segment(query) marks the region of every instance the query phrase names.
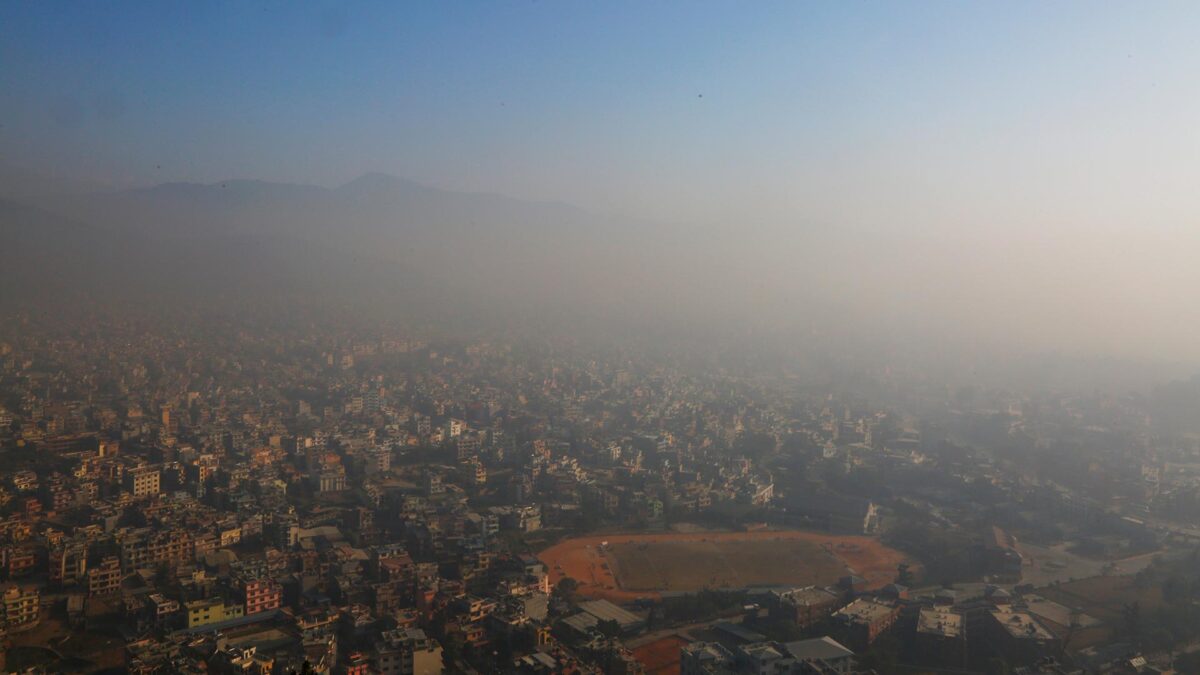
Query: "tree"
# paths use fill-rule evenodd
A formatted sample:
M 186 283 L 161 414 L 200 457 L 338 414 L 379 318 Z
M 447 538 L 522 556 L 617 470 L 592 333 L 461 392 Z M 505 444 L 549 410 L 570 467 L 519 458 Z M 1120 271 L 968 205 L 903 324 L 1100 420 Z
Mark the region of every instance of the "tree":
M 1122 620 L 1126 633 L 1132 642 L 1136 645 L 1140 645 L 1140 638 L 1142 626 L 1142 621 L 1140 605 L 1137 601 L 1132 603 L 1123 605 L 1121 610 Z
M 1144 641 L 1144 645 L 1147 650 L 1154 651 L 1170 651 L 1176 641 L 1175 637 L 1170 630 L 1164 627 L 1160 626 L 1152 629 L 1148 630 Z
M 510 664 L 513 660 L 513 648 L 509 641 L 501 639 L 493 652 L 494 657 L 493 661 L 497 668 L 504 664 Z
M 616 620 L 608 619 L 599 621 L 595 626 L 600 634 L 607 638 L 615 638 L 619 636 L 621 632 L 620 624 Z
M 442 641 L 443 654 L 442 652 L 443 667 L 449 672 L 458 672 L 459 668 L 458 661 L 463 657 L 463 651 L 461 642 L 455 634 Z
M 899 655 L 901 644 L 898 639 L 890 635 L 882 635 L 874 643 L 860 658 L 860 666 L 882 672 L 894 672 L 895 667 L 899 660 Z
M 1008 675 L 1010 671 L 1008 664 L 1004 659 L 997 657 L 993 657 L 987 662 L 986 671 L 987 675 Z
M 555 585 L 554 592 L 559 598 L 568 599 L 578 590 L 578 582 L 570 577 L 564 577 Z

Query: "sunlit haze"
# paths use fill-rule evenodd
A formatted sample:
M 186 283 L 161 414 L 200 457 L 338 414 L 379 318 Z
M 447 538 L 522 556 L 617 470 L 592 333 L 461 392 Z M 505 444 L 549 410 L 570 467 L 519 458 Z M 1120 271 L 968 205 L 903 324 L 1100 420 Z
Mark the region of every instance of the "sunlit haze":
M 0 9 L 0 148 L 8 197 L 124 189 L 174 182 L 216 183 L 234 178 L 335 187 L 374 171 L 437 188 L 575 205 L 612 222 L 671 231 L 646 238 L 662 268 L 644 282 L 673 289 L 660 299 L 671 306 L 708 304 L 709 271 L 738 298 L 755 289 L 762 313 L 782 326 L 818 315 L 879 339 L 933 339 L 980 347 L 1197 362 L 1200 307 L 1190 291 L 1200 285 L 1200 193 L 1191 187 L 1200 170 L 1200 53 L 1194 46 L 1200 15 L 1194 3 L 651 3 L 508 3 L 476 5 L 221 3 L 72 6 L 10 2 Z
M 110 675 L 1181 675 L 1200 674 L 1200 2 L 958 0 L 333 2 L 0 0 L 0 673 Z

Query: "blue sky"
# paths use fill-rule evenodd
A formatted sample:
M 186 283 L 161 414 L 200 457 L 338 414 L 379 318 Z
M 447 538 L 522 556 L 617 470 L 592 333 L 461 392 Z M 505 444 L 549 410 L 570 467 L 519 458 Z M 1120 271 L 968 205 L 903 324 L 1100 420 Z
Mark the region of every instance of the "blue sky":
M 387 171 L 444 187 L 500 192 L 670 220 L 748 218 L 838 220 L 870 228 L 886 218 L 952 218 L 964 211 L 1005 208 L 1014 198 L 1040 204 L 1048 185 L 1076 199 L 1096 194 L 1121 207 L 1115 185 L 1161 185 L 1156 169 L 1174 176 L 1194 166 L 1199 60 L 1194 44 L 1200 17 L 1195 3 L 797 3 L 666 2 L 374 3 L 111 3 L 9 2 L 0 7 L 0 154 L 8 164 L 121 185 L 241 177 L 336 185 L 366 171 Z

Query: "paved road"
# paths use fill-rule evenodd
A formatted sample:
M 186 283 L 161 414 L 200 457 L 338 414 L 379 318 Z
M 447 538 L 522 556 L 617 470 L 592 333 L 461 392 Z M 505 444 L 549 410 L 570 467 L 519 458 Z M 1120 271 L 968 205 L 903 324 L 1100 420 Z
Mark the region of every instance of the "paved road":
M 692 638 L 688 635 L 691 631 L 707 629 L 718 623 L 725 622 L 740 624 L 743 620 L 740 614 L 716 618 L 711 620 L 678 626 L 665 628 L 648 633 L 640 635 L 633 639 L 623 640 L 623 644 L 632 649 L 648 644 L 656 640 L 675 635 L 691 640 Z

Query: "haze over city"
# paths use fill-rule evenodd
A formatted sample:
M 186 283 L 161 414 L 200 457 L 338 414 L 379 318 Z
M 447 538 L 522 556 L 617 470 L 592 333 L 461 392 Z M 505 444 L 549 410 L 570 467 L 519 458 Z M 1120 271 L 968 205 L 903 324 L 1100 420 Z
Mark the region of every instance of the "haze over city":
M 808 312 L 830 312 L 856 330 L 1004 348 L 1195 363 L 1199 355 L 1191 289 L 1197 282 L 1197 199 L 1189 181 L 1197 174 L 1195 8 L 1187 4 L 1117 5 L 810 4 L 605 6 L 530 3 L 477 8 L 398 7 L 388 3 L 296 8 L 272 3 L 78 8 L 65 17 L 54 2 L 5 7 L 0 140 L 8 197 L 246 179 L 334 187 L 375 171 L 448 191 L 493 193 L 528 201 L 568 203 L 596 215 L 595 228 L 634 228 L 621 252 L 633 256 L 641 236 L 657 275 L 639 261 L 612 262 L 614 279 L 631 266 L 646 274 L 644 285 L 669 287 L 662 304 L 708 307 L 714 284 L 737 289 L 720 307 L 753 300 L 756 317 L 803 324 Z M 538 285 L 560 283 L 552 271 Z
M 220 2 L 0 2 L 0 672 L 423 675 L 466 673 L 618 675 L 1155 674 L 1200 672 L 1200 190 L 1200 4 L 1181 2 L 690 2 Z

